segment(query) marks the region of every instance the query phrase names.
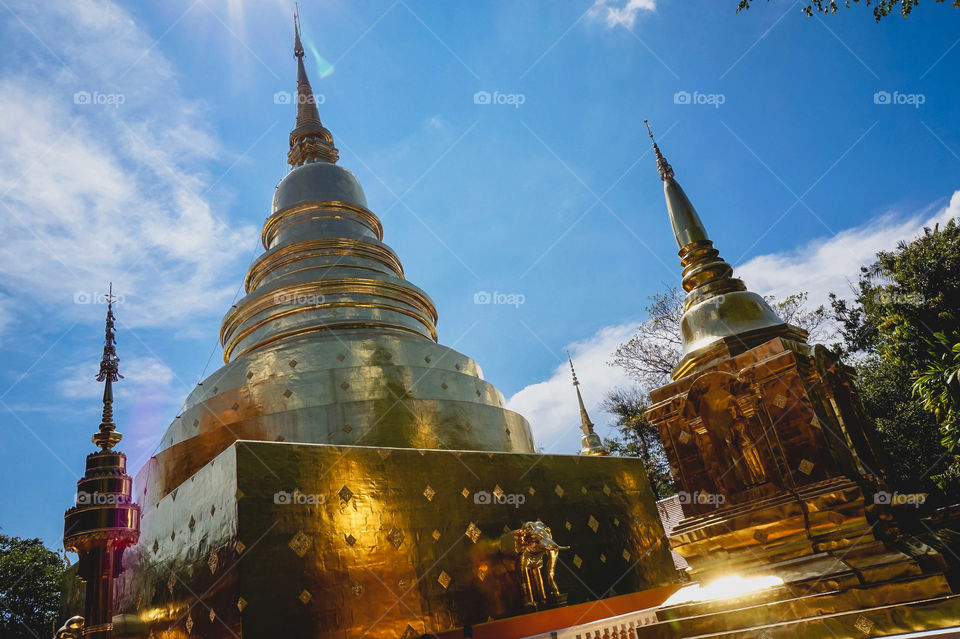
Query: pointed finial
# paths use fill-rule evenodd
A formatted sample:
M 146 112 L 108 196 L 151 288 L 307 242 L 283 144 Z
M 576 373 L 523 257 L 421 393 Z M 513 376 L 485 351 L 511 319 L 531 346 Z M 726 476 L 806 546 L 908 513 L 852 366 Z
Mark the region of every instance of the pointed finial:
M 119 374 L 118 365 L 119 359 L 116 353 L 115 318 L 112 309 L 112 302 L 116 299 L 112 292 L 112 281 L 109 286 L 109 292 L 107 296 L 108 306 L 106 317 L 105 342 L 99 370 L 96 380 L 100 382 L 105 382 L 103 397 L 103 405 L 102 420 L 98 431 L 93 437 L 93 443 L 105 451 L 109 450 L 122 439 L 122 435 L 115 430 L 116 426 L 113 421 L 113 402 L 112 383 L 124 377 Z
M 580 383 L 577 377 L 569 350 L 567 350 L 568 360 L 570 367 L 573 380 L 573 385 L 576 389 L 577 397 L 581 419 L 581 423 L 580 428 L 583 433 L 581 440 L 581 455 L 596 456 L 602 456 L 609 455 L 609 450 L 605 447 L 594 429 L 594 425 L 590 419 L 585 406 L 579 387 Z
M 661 152 L 655 140 L 650 126 L 648 120 L 643 120 L 648 130 L 648 134 L 651 139 L 655 153 L 657 164 L 657 169 L 661 180 L 665 181 L 670 178 L 674 178 L 674 172 L 672 167 L 664 157 Z
M 566 351 L 568 356 L 568 360 L 570 367 L 572 375 L 573 381 L 573 386 L 579 386 L 579 382 L 577 377 L 569 350 Z
M 295 44 L 294 53 L 295 57 L 300 58 L 304 57 L 304 50 L 301 42 L 300 33 L 299 10 L 298 3 L 295 3 L 294 23 L 295 27 Z
M 294 16 L 295 38 L 294 55 L 297 61 L 296 125 L 290 135 L 290 150 L 288 154 L 288 163 L 294 168 L 304 163 L 318 161 L 334 163 L 339 159 L 339 154 L 329 130 L 322 125 L 313 91 L 308 78 L 304 62 L 305 53 L 301 38 L 299 11 L 298 4 Z

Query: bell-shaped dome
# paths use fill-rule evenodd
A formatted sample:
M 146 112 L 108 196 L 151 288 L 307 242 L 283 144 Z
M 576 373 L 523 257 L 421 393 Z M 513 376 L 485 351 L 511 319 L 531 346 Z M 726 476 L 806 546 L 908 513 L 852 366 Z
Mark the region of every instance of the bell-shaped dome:
M 326 201 L 341 202 L 365 208 L 367 204 L 363 190 L 353 173 L 337 164 L 327 162 L 317 161 L 300 165 L 289 172 L 279 183 L 274 194 L 272 209 L 273 214 L 288 208 L 313 202 L 322 202 Z

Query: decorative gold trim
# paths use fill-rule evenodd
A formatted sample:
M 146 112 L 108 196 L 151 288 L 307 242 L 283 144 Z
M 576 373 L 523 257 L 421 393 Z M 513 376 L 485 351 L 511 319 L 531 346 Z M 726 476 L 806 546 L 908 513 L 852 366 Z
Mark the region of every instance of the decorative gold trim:
M 278 241 L 277 236 L 281 233 L 299 224 L 315 221 L 324 220 L 330 220 L 351 221 L 355 223 L 366 224 L 361 220 L 341 215 L 330 215 L 315 214 L 311 215 L 299 215 L 295 216 L 291 219 L 277 228 L 274 235 L 270 241 Z M 378 242 L 383 238 L 377 237 Z M 267 246 L 265 249 L 270 250 Z
M 359 271 L 363 271 L 379 275 L 385 275 L 384 271 L 375 268 L 370 266 L 364 266 L 352 264 L 336 263 L 332 264 L 320 264 L 287 271 L 277 278 L 295 274 L 315 270 L 321 271 L 326 269 L 343 268 Z M 259 281 L 253 288 L 256 289 L 263 281 Z M 329 279 L 323 277 L 321 273 L 320 279 Z M 248 295 L 253 291 L 247 290 Z
M 237 327 L 254 316 L 276 305 L 276 298 L 281 295 L 293 298 L 307 296 L 314 294 L 362 294 L 389 299 L 416 307 L 420 307 L 433 323 L 437 321 L 437 312 L 431 300 L 425 295 L 404 280 L 405 286 L 381 280 L 364 278 L 341 278 L 298 283 L 266 291 L 258 296 L 248 299 L 241 305 L 232 310 L 222 324 L 220 338 L 222 346 L 232 340 L 230 336 Z
M 423 317 L 404 308 L 383 304 L 366 304 L 354 302 L 336 302 L 301 306 L 279 313 L 271 315 L 248 327 L 235 337 L 231 337 L 229 346 L 224 345 L 224 357 L 226 362 L 231 361 L 227 358 L 238 343 L 260 328 L 277 320 L 304 312 L 329 308 L 371 308 L 396 312 L 406 315 L 421 322 L 428 330 L 435 342 L 438 338 L 435 327 L 423 319 Z M 398 327 L 394 324 L 385 322 L 365 322 L 366 326 L 381 326 Z M 338 322 L 324 322 L 324 325 L 337 326 Z M 242 354 L 256 347 L 252 347 L 244 350 Z
M 121 545 L 127 546 L 137 544 L 140 534 L 139 530 L 129 527 L 116 527 L 114 528 L 103 528 L 93 529 L 70 535 L 64 537 L 64 548 L 69 551 L 76 552 L 81 548 L 85 547 L 88 543 L 99 541 L 129 542 Z M 119 547 L 120 543 L 115 546 Z
M 383 241 L 383 229 L 379 218 L 369 210 L 361 206 L 343 201 L 329 200 L 327 201 L 313 201 L 295 205 L 275 212 L 266 220 L 261 235 L 261 241 L 266 251 L 269 247 L 269 243 L 282 229 L 277 227 L 287 218 L 307 211 L 343 211 L 357 216 L 360 222 L 365 224 L 373 230 L 377 236 L 378 240 Z M 338 216 L 321 216 L 325 217 L 340 217 Z
M 298 336 L 315 332 L 320 332 L 339 329 L 374 329 L 383 330 L 384 326 L 378 323 L 358 322 L 342 322 L 340 323 L 308 327 L 292 331 L 288 331 L 259 342 L 236 355 L 237 359 L 238 358 L 251 351 L 261 347 L 286 338 Z M 409 328 L 398 325 L 389 325 L 387 329 L 402 332 L 406 332 L 422 338 L 422 334 Z M 225 354 L 225 361 L 229 363 L 229 360 Z
M 326 135 L 291 136 L 291 148 L 287 155 L 289 164 L 294 167 L 298 166 L 309 160 L 317 160 L 332 163 L 336 163 L 339 159 L 338 149 L 326 138 L 330 137 L 329 132 L 323 129 Z
M 399 259 L 389 247 L 351 238 L 327 238 L 329 239 L 308 240 L 285 245 L 274 252 L 262 255 L 249 269 L 244 284 L 247 293 L 256 288 L 266 276 L 275 270 L 292 263 L 303 260 L 336 255 L 355 256 L 361 259 L 368 259 L 381 263 L 403 279 L 403 269 Z
M 377 279 L 360 277 L 316 280 L 288 285 L 266 291 L 255 297 L 250 297 L 232 311 L 230 318 L 225 320 L 221 332 L 221 343 L 228 331 L 227 324 L 245 321 L 240 315 L 245 313 L 249 317 L 275 305 L 274 299 L 280 295 L 294 298 L 318 293 L 339 294 L 364 294 L 386 298 L 424 308 L 428 316 L 435 322 L 439 318 L 431 299 L 404 279 L 401 284 Z M 389 296 L 388 292 L 396 294 Z

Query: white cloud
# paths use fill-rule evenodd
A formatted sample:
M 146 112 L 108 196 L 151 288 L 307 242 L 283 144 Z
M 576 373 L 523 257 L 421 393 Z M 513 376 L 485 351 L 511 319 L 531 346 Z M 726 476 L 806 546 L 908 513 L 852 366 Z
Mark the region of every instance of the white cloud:
M 509 398 L 506 407 L 527 418 L 531 425 L 536 443 L 548 453 L 573 454 L 579 450 L 581 433 L 579 412 L 568 363 L 564 360 L 553 369 L 546 380 L 525 387 Z M 606 428 L 599 427 L 608 421 L 608 415 L 601 412 L 600 404 L 607 391 L 618 386 L 627 385 L 629 381 L 620 369 L 608 365 L 616 348 L 636 331 L 637 322 L 629 321 L 618 325 L 604 327 L 588 338 L 568 346 L 574 361 L 586 407 L 601 436 L 606 435 Z
M 893 249 L 899 241 L 917 237 L 925 226 L 932 227 L 937 223 L 944 224 L 950 217 L 960 217 L 960 191 L 955 191 L 948 205 L 931 214 L 930 209 L 907 217 L 893 213 L 888 213 L 856 227 L 844 230 L 831 237 L 818 238 L 797 249 L 754 257 L 735 270 L 737 276 L 744 280 L 750 289 L 764 295 L 773 294 L 780 300 L 796 292 L 808 291 L 811 306 L 828 303 L 828 293 L 835 292 L 842 297 L 851 297 L 850 284 L 857 281 L 860 267 L 874 262 L 877 251 Z
M 138 357 L 120 361 L 120 372 L 125 378 L 114 384 L 115 403 L 170 401 L 170 388 L 175 378 L 173 371 L 163 362 L 153 357 Z M 104 383 L 95 380 L 99 367 L 99 361 L 92 361 L 87 364 L 65 367 L 61 378 L 58 383 L 58 390 L 63 397 L 70 399 L 90 400 L 99 407 L 99 400 L 102 396 Z
M 923 228 L 945 223 L 951 217 L 960 217 L 960 191 L 956 191 L 946 206 L 931 212 L 934 207 L 907 217 L 888 213 L 859 226 L 842 231 L 833 237 L 816 239 L 797 249 L 759 256 L 750 260 L 735 271 L 752 291 L 765 295 L 772 294 L 781 299 L 795 292 L 808 291 L 810 305 L 827 304 L 829 292 L 834 291 L 842 295 L 849 291 L 848 282 L 856 282 L 860 267 L 872 263 L 877 252 L 895 247 L 899 241 L 912 239 L 922 233 Z M 579 417 L 567 363 L 563 362 L 547 373 L 547 379 L 524 387 L 509 399 L 507 406 L 530 420 L 537 445 L 549 453 L 572 453 L 579 449 Z M 632 383 L 618 368 L 608 365 L 616 348 L 633 335 L 638 322 L 628 322 L 601 328 L 592 336 L 570 345 L 588 410 L 602 437 L 608 435 L 610 416 L 600 411 L 599 403 L 611 389 Z
M 34 5 L 24 2 L 11 8 L 52 50 L 33 64 L 0 75 L 0 187 L 0 274 L 7 292 L 75 317 L 83 310 L 74 306 L 74 296 L 102 292 L 110 279 L 128 301 L 121 320 L 127 326 L 163 326 L 197 314 L 219 314 L 228 307 L 238 285 L 238 263 L 248 257 L 257 233 L 252 227 L 236 229 L 218 217 L 226 211 L 213 212 L 208 169 L 211 158 L 223 153 L 205 119 L 203 104 L 183 96 L 169 61 L 124 10 L 107 0 L 77 0 Z M 25 41 L 32 37 L 12 14 L 3 28 Z M 46 54 L 46 48 L 33 41 L 32 46 Z M 95 104 L 98 98 L 113 104 Z
M 590 9 L 588 14 L 591 18 L 604 21 L 606 25 L 612 28 L 618 25 L 622 25 L 628 29 L 632 29 L 636 21 L 637 16 L 640 11 L 656 11 L 656 0 L 627 0 L 623 2 L 619 0 L 595 0 L 594 4 Z

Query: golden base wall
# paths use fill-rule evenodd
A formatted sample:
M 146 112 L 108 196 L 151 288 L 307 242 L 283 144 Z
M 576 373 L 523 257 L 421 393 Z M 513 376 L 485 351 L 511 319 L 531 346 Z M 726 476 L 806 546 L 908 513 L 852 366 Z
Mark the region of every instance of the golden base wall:
M 118 582 L 119 613 L 133 614 L 157 636 L 347 638 L 357 636 L 407 638 L 532 611 L 523 601 L 517 563 L 504 539 L 525 521 L 542 519 L 562 547 L 555 578 L 569 604 L 652 588 L 678 581 L 651 492 L 639 462 L 631 459 L 335 446 L 242 441 L 233 445 L 156 504 L 145 504 L 140 545 L 127 559 L 130 568 Z

